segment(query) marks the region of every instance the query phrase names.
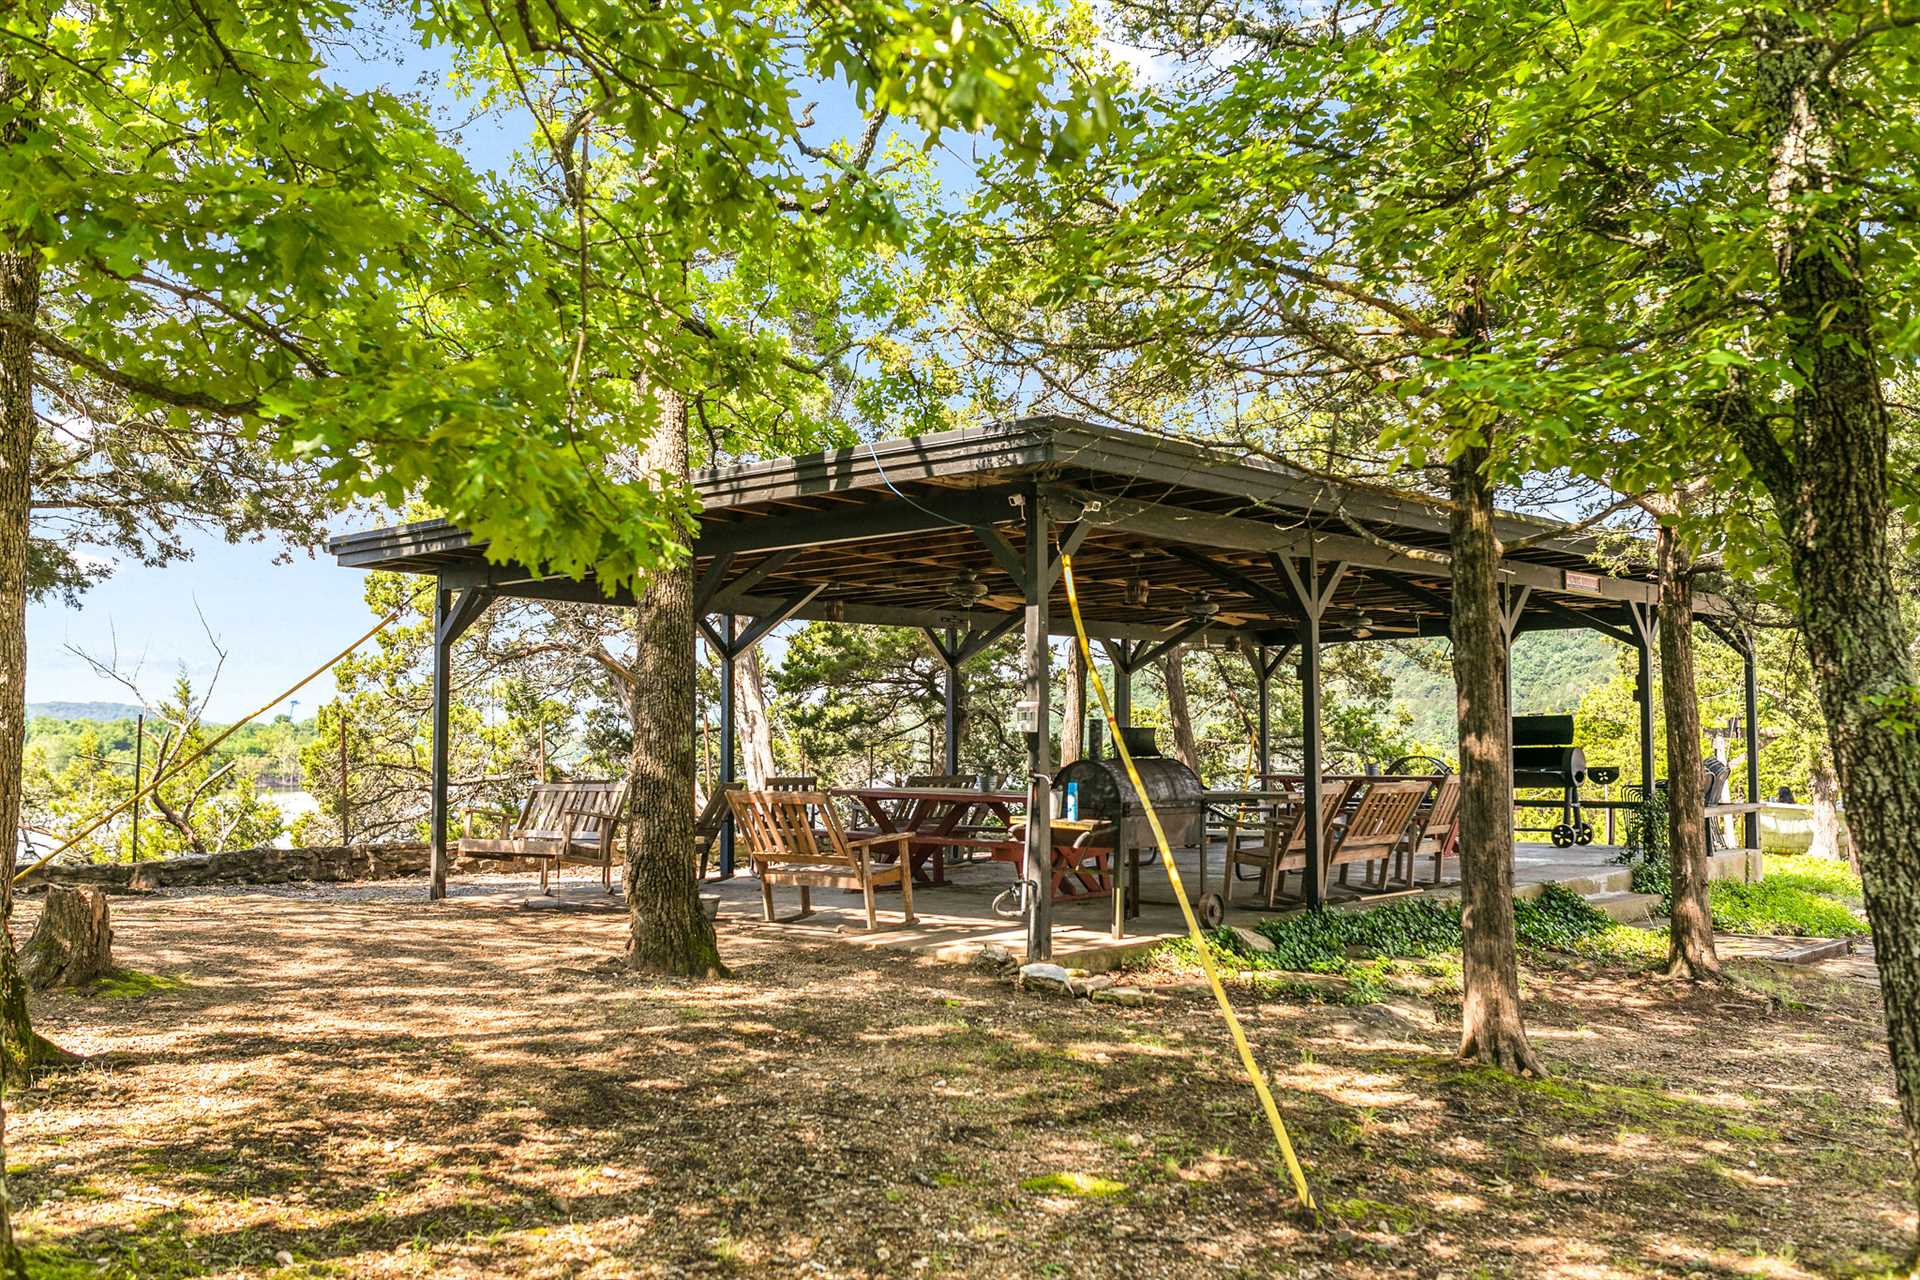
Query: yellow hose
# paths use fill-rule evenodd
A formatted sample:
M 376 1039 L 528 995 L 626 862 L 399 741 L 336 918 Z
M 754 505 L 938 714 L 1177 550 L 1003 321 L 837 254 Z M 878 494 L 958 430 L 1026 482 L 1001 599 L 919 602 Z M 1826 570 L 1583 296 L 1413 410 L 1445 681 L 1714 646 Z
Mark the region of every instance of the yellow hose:
M 1095 666 L 1078 603 L 1070 554 L 1062 557 L 1065 590 L 1083 662 L 1111 731 L 1112 742 L 1140 801 L 1199 959 L 1219 1008 L 1234 1041 L 1240 1061 L 1256 1093 L 1293 1182 L 1300 1206 L 1311 1211 L 1317 1208 L 1303 1168 L 1294 1149 L 1275 1100 L 1222 985 L 1211 951 L 1190 903 L 1165 834 L 1127 748 L 1107 692 Z M 1116 880 L 1123 850 L 1115 849 L 1114 854 Z M 1116 883 L 1116 893 L 1125 891 Z

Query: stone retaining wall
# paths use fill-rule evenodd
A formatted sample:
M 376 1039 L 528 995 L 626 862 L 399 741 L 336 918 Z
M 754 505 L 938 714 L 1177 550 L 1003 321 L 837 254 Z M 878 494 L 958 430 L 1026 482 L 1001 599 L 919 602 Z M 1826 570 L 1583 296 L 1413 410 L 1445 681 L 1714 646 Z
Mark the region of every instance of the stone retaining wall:
M 136 864 L 90 864 L 49 867 L 28 881 L 29 888 L 50 883 L 99 886 L 114 890 L 148 890 L 166 887 L 299 882 L 334 882 L 391 879 L 425 874 L 429 867 L 429 850 L 424 842 L 389 843 L 291 848 L 258 848 L 207 855 L 188 855 Z M 489 862 L 486 870 L 538 870 L 538 863 Z

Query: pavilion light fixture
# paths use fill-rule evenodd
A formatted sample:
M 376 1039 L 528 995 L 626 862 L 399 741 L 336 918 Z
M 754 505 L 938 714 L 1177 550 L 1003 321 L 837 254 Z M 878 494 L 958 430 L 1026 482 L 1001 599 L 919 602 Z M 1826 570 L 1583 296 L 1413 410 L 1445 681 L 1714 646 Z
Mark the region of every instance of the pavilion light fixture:
M 1134 608 L 1143 608 L 1147 605 L 1149 597 L 1149 586 L 1142 569 L 1145 553 L 1141 551 L 1132 551 L 1130 555 L 1134 563 L 1133 574 L 1125 584 L 1124 599 L 1127 605 Z

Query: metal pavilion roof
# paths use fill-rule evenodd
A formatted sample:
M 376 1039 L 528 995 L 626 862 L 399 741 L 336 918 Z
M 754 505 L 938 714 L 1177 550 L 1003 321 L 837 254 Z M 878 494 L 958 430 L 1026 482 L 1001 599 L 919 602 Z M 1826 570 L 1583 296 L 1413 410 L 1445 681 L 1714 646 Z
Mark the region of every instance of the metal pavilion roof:
M 694 480 L 704 504 L 695 550 L 701 612 L 945 628 L 977 633 L 1010 625 L 1021 615 L 1025 503 L 1045 500 L 1059 537 L 1074 548 L 1075 575 L 1090 630 L 1107 637 L 1145 641 L 1174 635 L 1291 644 L 1302 610 L 1287 564 L 1311 570 L 1343 565 L 1320 632 L 1326 641 L 1446 633 L 1450 603 L 1446 512 L 1438 506 L 1198 444 L 1057 417 L 1034 418 L 703 471 Z M 1502 520 L 1502 538 L 1528 543 L 1502 563 L 1520 631 L 1590 625 L 1631 643 L 1634 607 L 1652 604 L 1648 577 L 1607 571 L 1594 562 L 1595 539 L 1553 522 L 1509 515 Z M 434 575 L 448 588 L 540 599 L 630 604 L 631 594 L 487 559 L 487 546 L 443 520 L 345 535 L 329 545 L 344 566 Z M 1055 583 L 1055 631 L 1065 630 L 1061 588 Z

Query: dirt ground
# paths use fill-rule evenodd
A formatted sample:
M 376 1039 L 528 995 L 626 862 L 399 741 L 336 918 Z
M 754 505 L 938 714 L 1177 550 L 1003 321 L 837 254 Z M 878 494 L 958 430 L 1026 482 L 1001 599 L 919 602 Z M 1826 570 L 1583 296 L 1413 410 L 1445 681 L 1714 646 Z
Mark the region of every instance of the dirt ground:
M 774 941 L 742 921 L 722 929 L 731 980 L 658 984 L 607 969 L 625 931 L 622 918 L 422 903 L 417 886 L 357 894 L 284 890 L 114 900 L 117 958 L 163 981 L 39 1002 L 40 1029 L 90 1059 L 11 1099 L 6 1156 L 34 1276 L 586 1277 L 708 1275 L 1193 1277 L 1859 1275 L 1886 1271 L 1915 1233 L 1874 988 L 1742 961 L 1732 989 L 1702 992 L 1583 962 L 1530 961 L 1526 1012 L 1554 1079 L 1522 1082 L 1452 1061 L 1459 1007 L 1443 975 L 1428 995 L 1355 1008 L 1235 994 L 1324 1208 L 1318 1224 L 1298 1214 L 1206 991 L 1170 969 L 1139 976 L 1158 998 L 1136 1009 L 1020 993 L 985 971 Z

